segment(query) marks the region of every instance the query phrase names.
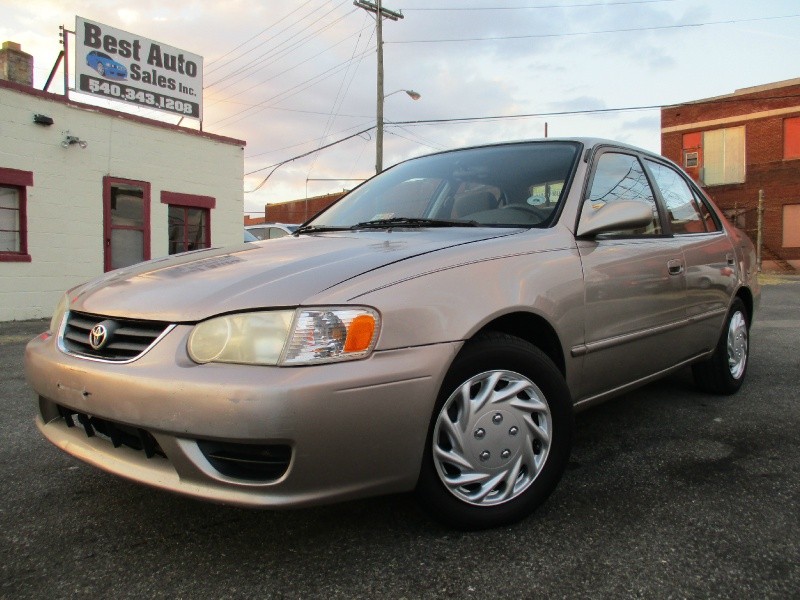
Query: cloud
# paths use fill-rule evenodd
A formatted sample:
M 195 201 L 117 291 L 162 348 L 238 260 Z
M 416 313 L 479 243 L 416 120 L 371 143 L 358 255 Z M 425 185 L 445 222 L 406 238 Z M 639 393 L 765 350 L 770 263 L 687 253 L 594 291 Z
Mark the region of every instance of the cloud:
M 674 27 L 689 24 L 797 13 L 794 0 L 775 0 L 770 3 L 722 3 L 711 1 L 634 3 L 568 2 L 554 8 L 507 10 L 459 10 L 492 5 L 485 0 L 462 0 L 458 3 L 424 0 L 385 1 L 388 8 L 404 10 L 404 20 L 384 22 L 385 92 L 412 88 L 423 95 L 418 102 L 398 93 L 385 100 L 386 129 L 384 159 L 387 165 L 418 154 L 465 145 L 544 136 L 545 121 L 551 136 L 598 135 L 659 149 L 658 111 L 533 117 L 451 124 L 393 125 L 398 122 L 644 106 L 671 103 L 730 92 L 739 88 L 798 76 L 792 61 L 774 58 L 798 55 L 797 19 L 760 21 L 760 44 L 742 44 L 742 26 Z M 377 99 L 374 19 L 347 0 L 300 0 L 293 2 L 146 0 L 133 4 L 119 0 L 1 0 L 0 37 L 18 42 L 36 58 L 36 85 L 42 86 L 59 52 L 58 25 L 72 26 L 76 14 L 205 56 L 205 130 L 247 141 L 245 168 L 246 173 L 304 153 L 374 124 Z M 346 179 L 367 177 L 374 172 L 375 138 L 374 131 L 279 168 L 259 192 L 244 196 L 247 211 L 262 211 L 264 203 L 324 193 L 354 185 Z M 410 41 L 509 37 L 471 42 L 404 43 Z M 251 190 L 269 171 L 246 177 L 245 190 Z M 421 10 L 439 6 L 450 10 Z M 627 29 L 617 33 L 588 33 Z

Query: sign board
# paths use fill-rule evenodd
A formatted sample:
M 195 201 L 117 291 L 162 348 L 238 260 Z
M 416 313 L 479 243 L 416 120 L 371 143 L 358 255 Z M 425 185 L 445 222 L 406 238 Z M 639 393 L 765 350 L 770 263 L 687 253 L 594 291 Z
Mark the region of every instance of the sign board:
M 202 120 L 203 57 L 80 17 L 76 17 L 75 75 L 78 91 L 96 96 Z

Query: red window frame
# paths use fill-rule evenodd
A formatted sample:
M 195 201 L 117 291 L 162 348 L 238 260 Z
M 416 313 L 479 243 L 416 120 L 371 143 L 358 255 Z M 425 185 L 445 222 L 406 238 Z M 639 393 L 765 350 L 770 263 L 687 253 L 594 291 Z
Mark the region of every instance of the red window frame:
M 171 206 L 187 209 L 192 208 L 204 210 L 206 215 L 206 224 L 204 232 L 204 240 L 205 248 L 211 247 L 211 210 L 215 208 L 216 204 L 216 200 L 214 197 L 166 191 L 161 191 L 161 203 Z M 186 231 L 186 227 L 187 219 L 184 219 L 184 250 L 187 246 Z
M 0 186 L 8 188 L 13 188 L 17 190 L 18 194 L 18 208 L 19 214 L 18 218 L 19 228 L 19 251 L 15 252 L 0 251 L 0 262 L 31 262 L 31 257 L 28 252 L 27 233 L 27 187 L 33 186 L 33 173 L 29 171 L 0 167 Z
M 149 260 L 151 256 L 150 241 L 150 201 L 151 195 L 149 182 L 128 179 L 109 176 L 103 176 L 103 199 L 104 207 L 103 216 L 104 238 L 104 272 L 112 270 L 110 247 L 112 225 L 111 218 L 111 188 L 116 184 L 138 187 L 143 188 L 143 227 L 114 226 L 115 229 L 143 230 L 143 261 Z

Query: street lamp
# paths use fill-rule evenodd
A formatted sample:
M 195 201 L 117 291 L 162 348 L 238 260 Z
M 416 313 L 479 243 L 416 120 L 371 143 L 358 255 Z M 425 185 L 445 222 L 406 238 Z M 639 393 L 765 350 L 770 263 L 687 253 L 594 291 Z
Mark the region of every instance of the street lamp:
M 421 94 L 413 90 L 399 89 L 384 96 L 384 99 L 388 97 L 401 92 L 405 92 L 412 100 L 418 100 L 421 98 Z
M 384 131 L 383 104 L 386 98 L 393 95 L 404 91 L 412 100 L 418 100 L 422 97 L 417 91 L 405 89 L 400 89 L 387 94 L 378 96 L 377 120 L 376 141 L 376 174 L 382 172 L 383 154 L 383 135 Z

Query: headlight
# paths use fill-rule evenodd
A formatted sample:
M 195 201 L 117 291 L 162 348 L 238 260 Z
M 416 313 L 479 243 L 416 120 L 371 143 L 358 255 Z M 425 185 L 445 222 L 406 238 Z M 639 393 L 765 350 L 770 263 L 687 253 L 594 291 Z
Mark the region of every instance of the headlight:
M 69 307 L 69 299 L 67 294 L 65 293 L 61 298 L 58 303 L 52 316 L 49 326 L 49 331 L 56 336 L 59 333 L 62 321 Z
M 282 365 L 299 365 L 357 359 L 367 357 L 374 347 L 379 329 L 379 317 L 377 312 L 367 308 L 329 308 L 300 310 L 297 315 L 292 336 L 288 343 Z
M 266 365 L 277 365 L 287 339 L 295 311 L 269 311 L 228 315 L 211 319 L 198 324 L 191 333 L 188 343 L 188 351 L 191 358 L 198 363 L 218 362 Z
M 188 340 L 188 351 L 191 358 L 198 363 L 217 362 L 262 365 L 304 365 L 356 359 L 368 356 L 374 348 L 379 330 L 379 317 L 377 311 L 362 307 L 301 309 L 294 311 L 269 311 L 228 315 L 211 319 L 196 325 Z

